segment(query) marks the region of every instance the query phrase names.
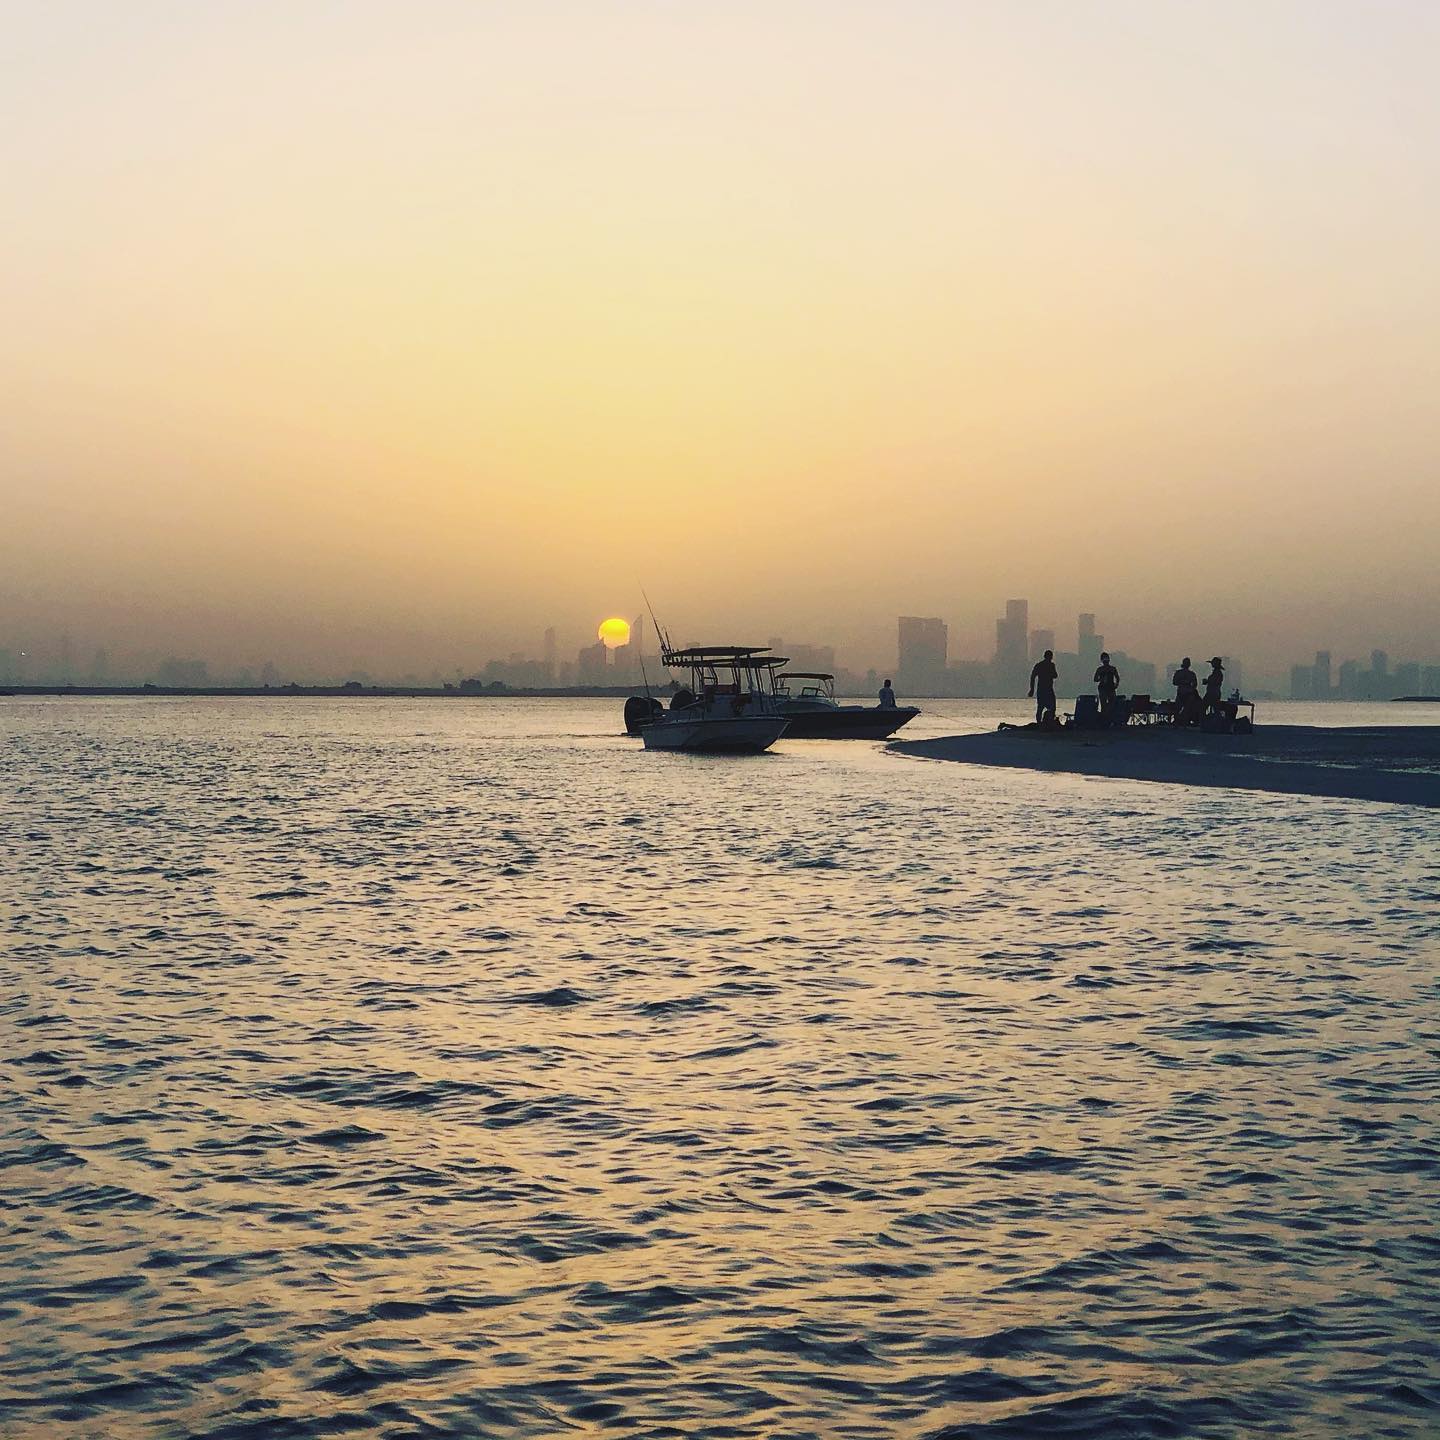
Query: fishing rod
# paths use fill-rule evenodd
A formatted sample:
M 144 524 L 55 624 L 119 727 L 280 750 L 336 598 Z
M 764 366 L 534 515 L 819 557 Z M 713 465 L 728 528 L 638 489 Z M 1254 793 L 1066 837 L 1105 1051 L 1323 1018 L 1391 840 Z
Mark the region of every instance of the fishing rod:
M 672 649 L 668 635 L 660 625 L 646 591 L 642 584 L 641 589 L 643 597 L 658 639 L 661 645 L 662 656 Z
M 645 665 L 643 653 L 643 646 L 637 648 L 637 655 L 642 673 L 642 680 L 646 693 L 647 700 L 652 700 L 648 678 L 648 673 Z

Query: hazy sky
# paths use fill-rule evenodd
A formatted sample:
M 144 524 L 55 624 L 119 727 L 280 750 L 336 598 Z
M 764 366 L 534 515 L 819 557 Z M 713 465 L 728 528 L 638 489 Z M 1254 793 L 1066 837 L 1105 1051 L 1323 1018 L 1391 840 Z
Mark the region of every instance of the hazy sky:
M 958 653 L 989 654 L 992 617 L 1009 594 L 1071 638 L 1076 609 L 1096 609 L 1110 639 L 1154 658 L 1219 649 L 1263 664 L 1321 644 L 1440 656 L 1440 84 L 1440 4 L 1321 0 L 650 3 L 445 0 L 0 0 L 0 646 L 66 627 L 77 645 L 204 654 L 218 661 L 463 663 L 538 645 L 546 623 L 578 643 L 605 613 L 635 614 L 642 582 L 680 638 L 832 640 L 853 663 L 889 663 L 897 613 L 944 615 Z

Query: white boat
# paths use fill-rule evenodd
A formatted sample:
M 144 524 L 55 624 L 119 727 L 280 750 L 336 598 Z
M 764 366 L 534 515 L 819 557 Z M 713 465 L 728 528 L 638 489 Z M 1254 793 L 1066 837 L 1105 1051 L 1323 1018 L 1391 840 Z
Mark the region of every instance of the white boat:
M 772 678 L 775 667 L 785 662 L 765 653 L 765 647 L 712 646 L 662 651 L 662 661 L 667 668 L 688 672 L 689 680 L 671 699 L 669 707 L 637 727 L 647 749 L 717 752 L 764 752 L 785 733 L 787 723 L 774 697 Z

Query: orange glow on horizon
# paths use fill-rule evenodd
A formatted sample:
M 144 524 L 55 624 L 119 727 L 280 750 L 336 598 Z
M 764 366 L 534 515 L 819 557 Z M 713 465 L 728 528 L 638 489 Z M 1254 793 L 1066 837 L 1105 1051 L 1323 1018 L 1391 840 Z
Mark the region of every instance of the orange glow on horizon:
M 1157 659 L 1218 647 L 1282 681 L 1291 659 L 1324 648 L 1440 659 L 1436 561 L 1440 203 L 1434 7 L 1275 4 L 1023 6 L 902 0 L 896 6 L 366 3 L 213 0 L 205 6 L 9 6 L 6 29 L 3 222 L 0 651 L 70 645 L 121 670 L 200 655 L 222 670 L 442 675 L 498 657 L 593 645 L 596 601 L 647 592 L 677 637 L 833 644 L 847 668 L 893 667 L 899 614 L 945 617 L 951 658 L 988 658 L 1003 599 L 1024 594 L 1047 629 L 1099 611 L 1115 646 Z

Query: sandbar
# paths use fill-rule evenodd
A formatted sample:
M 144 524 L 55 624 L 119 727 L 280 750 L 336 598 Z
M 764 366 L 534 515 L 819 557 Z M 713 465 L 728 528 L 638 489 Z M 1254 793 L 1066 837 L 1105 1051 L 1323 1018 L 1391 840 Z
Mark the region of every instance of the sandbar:
M 890 742 L 889 749 L 902 755 L 935 760 L 1129 780 L 1351 799 L 1440 808 L 1440 726 L 1347 727 L 1260 726 L 1251 735 L 1219 735 L 1159 726 L 1104 732 L 1018 730 Z

